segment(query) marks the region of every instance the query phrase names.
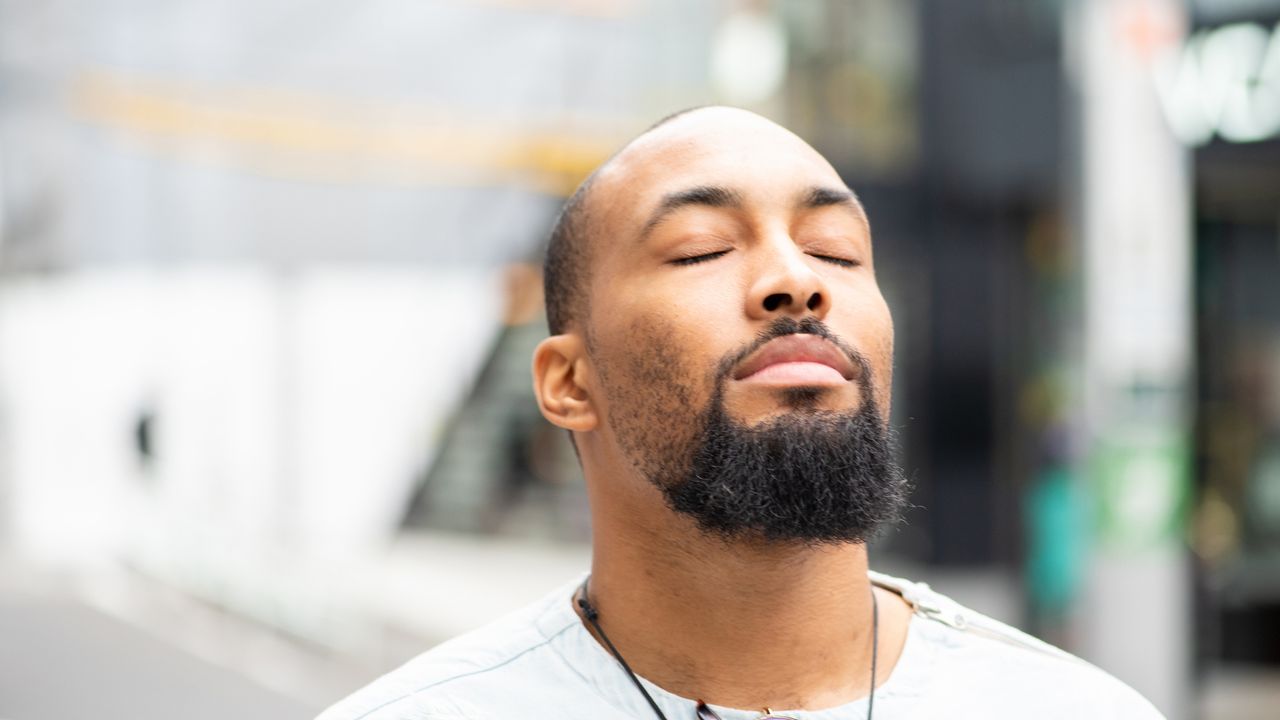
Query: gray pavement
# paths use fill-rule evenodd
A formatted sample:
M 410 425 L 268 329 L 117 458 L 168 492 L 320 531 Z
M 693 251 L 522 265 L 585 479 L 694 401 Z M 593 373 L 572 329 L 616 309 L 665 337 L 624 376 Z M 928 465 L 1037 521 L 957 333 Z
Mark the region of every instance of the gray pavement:
M 320 710 L 257 685 L 241 675 L 191 655 L 117 619 L 72 600 L 18 594 L 0 596 L 0 720 L 75 720 L 79 718 L 138 720 L 183 718 L 189 720 L 238 718 L 283 720 L 312 718 Z

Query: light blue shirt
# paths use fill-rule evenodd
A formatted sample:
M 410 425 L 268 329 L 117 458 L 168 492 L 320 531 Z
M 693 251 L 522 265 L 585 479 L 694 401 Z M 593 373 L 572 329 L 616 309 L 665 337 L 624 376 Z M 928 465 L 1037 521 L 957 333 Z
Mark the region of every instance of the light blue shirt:
M 649 719 L 657 717 L 616 660 L 590 635 L 571 606 L 571 598 L 581 581 L 579 577 L 538 602 L 489 625 L 438 646 L 364 688 L 322 713 L 317 720 L 596 720 Z M 873 583 L 902 595 L 915 609 L 903 651 L 890 676 L 877 687 L 873 715 L 879 720 L 1072 718 L 1142 720 L 1163 718 L 1151 704 L 1131 688 L 1086 662 L 960 605 L 922 584 L 871 572 Z M 868 711 L 864 697 L 839 707 L 813 711 L 773 709 L 777 713 L 805 720 L 862 720 Z M 695 720 L 694 701 L 668 692 L 641 678 L 668 720 Z M 714 707 L 724 720 L 754 720 L 760 712 Z

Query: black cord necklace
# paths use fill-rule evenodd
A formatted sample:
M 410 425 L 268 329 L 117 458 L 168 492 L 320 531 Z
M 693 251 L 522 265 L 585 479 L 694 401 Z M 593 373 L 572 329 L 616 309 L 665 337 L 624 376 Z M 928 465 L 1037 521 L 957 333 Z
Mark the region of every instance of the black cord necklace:
M 589 576 L 580 587 L 577 603 L 586 619 L 651 707 L 660 720 L 667 720 L 665 715 L 605 633 L 599 623 L 599 613 L 591 603 L 588 594 Z M 871 720 L 873 710 L 876 682 L 876 672 L 878 649 L 878 602 L 872 589 L 873 627 L 871 669 L 871 684 L 868 700 L 867 719 Z M 696 712 L 699 720 L 720 720 L 719 716 L 699 699 Z M 795 720 L 784 716 L 773 715 L 769 709 L 765 707 L 765 713 L 756 720 Z

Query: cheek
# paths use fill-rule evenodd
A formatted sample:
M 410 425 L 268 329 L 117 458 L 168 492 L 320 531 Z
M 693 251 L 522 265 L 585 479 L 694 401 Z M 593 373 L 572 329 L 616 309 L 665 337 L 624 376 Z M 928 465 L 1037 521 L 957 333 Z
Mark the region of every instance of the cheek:
M 712 318 L 725 317 L 726 283 L 721 277 L 716 284 L 699 282 L 697 273 L 612 273 L 600 273 L 600 284 L 592 288 L 601 301 L 593 305 L 590 315 L 597 354 L 610 380 L 638 385 L 669 386 L 689 395 L 688 401 L 698 400 L 689 392 L 700 386 L 719 360 L 712 351 L 718 324 Z M 637 265 L 646 261 L 635 258 Z
M 879 293 L 869 293 L 858 302 L 849 304 L 847 314 L 843 316 L 839 327 L 852 328 L 849 339 L 862 352 L 870 365 L 873 377 L 871 386 L 881 410 L 887 413 L 890 400 L 893 368 L 894 330 L 892 318 L 887 305 Z
M 608 435 L 642 473 L 651 477 L 670 475 L 681 458 L 688 458 L 698 432 L 697 418 L 710 395 L 699 381 L 696 366 L 688 356 L 688 336 L 665 319 L 643 315 L 632 318 L 613 318 L 608 329 L 601 328 L 591 353 L 599 383 L 595 390 Z
M 877 327 L 876 337 L 869 346 L 873 357 L 869 359 L 876 368 L 876 385 L 877 399 L 886 418 L 889 414 L 892 388 L 894 345 L 894 329 L 892 317 L 883 300 L 879 301 L 883 309 Z
M 610 322 L 598 324 L 594 337 L 592 352 L 604 386 L 601 391 L 617 411 L 628 412 L 628 408 L 659 405 L 669 408 L 686 407 L 697 402 L 697 376 L 690 360 L 693 354 L 690 343 L 696 340 L 696 335 L 683 326 L 672 322 L 670 317 L 657 313 L 640 313 L 626 318 L 617 313 Z

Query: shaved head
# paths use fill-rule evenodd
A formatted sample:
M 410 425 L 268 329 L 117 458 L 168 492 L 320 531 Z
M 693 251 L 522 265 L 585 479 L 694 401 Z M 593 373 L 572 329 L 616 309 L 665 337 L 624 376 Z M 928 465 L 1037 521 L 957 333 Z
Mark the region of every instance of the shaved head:
M 628 177 L 636 170 L 637 161 L 649 161 L 670 152 L 696 152 L 696 145 L 702 138 L 735 128 L 767 129 L 805 147 L 811 153 L 818 155 L 802 139 L 772 121 L 745 110 L 721 106 L 702 106 L 679 111 L 663 118 L 626 144 L 588 176 L 564 204 L 551 231 L 544 263 L 545 304 L 550 333 L 555 335 L 580 329 L 590 309 L 589 287 L 597 239 L 608 231 L 603 222 L 614 208 L 620 191 L 625 191 Z M 842 199 L 861 211 L 856 199 L 841 183 Z M 718 188 L 709 188 L 704 195 L 713 201 Z M 670 208 L 680 204 L 683 198 L 674 198 L 666 204 Z

